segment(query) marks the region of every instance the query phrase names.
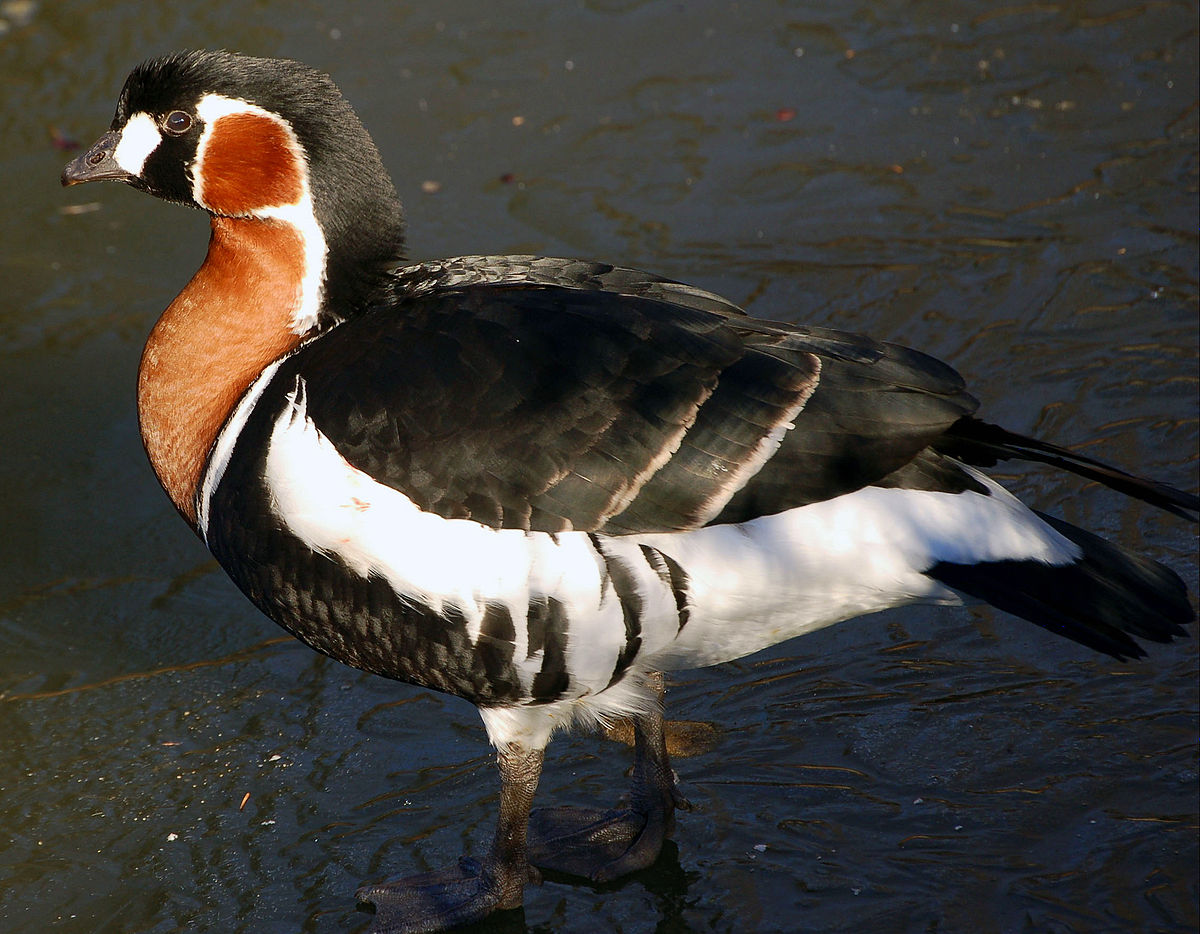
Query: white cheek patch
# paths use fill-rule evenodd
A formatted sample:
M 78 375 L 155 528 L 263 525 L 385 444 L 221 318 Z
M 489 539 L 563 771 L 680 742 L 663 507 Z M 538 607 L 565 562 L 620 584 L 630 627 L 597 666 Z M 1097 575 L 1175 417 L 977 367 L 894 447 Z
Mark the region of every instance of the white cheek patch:
M 113 159 L 124 170 L 135 176 L 141 176 L 147 158 L 162 141 L 162 135 L 154 119 L 144 111 L 133 115 L 126 123 L 121 132 L 121 138 L 113 153 Z

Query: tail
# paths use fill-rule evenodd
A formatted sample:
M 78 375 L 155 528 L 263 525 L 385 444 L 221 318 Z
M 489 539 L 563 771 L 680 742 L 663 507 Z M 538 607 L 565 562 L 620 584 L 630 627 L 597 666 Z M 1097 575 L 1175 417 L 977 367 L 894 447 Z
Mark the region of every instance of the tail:
M 1200 498 L 1165 484 L 1132 475 L 1104 463 L 1039 440 L 1015 434 L 995 425 L 967 416 L 954 423 L 934 445 L 938 451 L 974 466 L 989 467 L 1002 460 L 1017 459 L 1046 463 L 1099 482 L 1115 490 L 1171 512 L 1193 522 L 1200 521 Z
M 1028 620 L 1048 630 L 1121 660 L 1147 655 L 1133 637 L 1162 644 L 1187 635 L 1185 626 L 1196 619 L 1184 583 L 1174 571 L 1152 560 L 1137 555 L 1063 521 L 1038 513 L 1039 518 L 1078 547 L 1082 555 L 1072 564 L 1053 565 L 1033 560 L 1006 560 L 974 564 L 938 563 L 924 573 L 952 588 Z

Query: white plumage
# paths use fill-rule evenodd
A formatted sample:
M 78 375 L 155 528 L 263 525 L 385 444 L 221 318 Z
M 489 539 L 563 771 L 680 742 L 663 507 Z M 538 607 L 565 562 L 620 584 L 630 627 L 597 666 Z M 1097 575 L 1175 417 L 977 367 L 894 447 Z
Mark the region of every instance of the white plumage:
M 681 806 L 667 754 L 661 713 L 662 669 L 724 662 L 848 618 L 913 602 L 957 603 L 969 594 L 1120 659 L 1144 654 L 1136 638 L 1168 643 L 1194 618 L 1183 582 L 1169 569 L 1025 507 L 975 468 L 1013 457 L 1050 463 L 1193 518 L 1198 498 L 982 421 L 954 370 L 918 352 L 839 331 L 751 319 L 714 294 L 620 266 L 548 257 L 474 256 L 393 268 L 405 252 L 402 209 L 371 140 L 328 77 L 296 63 L 193 51 L 150 60 L 129 75 L 112 129 L 64 170 L 64 184 L 113 178 L 213 214 L 213 244 L 203 267 L 151 333 L 138 381 L 143 437 L 159 480 L 238 586 L 262 610 L 314 648 L 362 669 L 460 695 L 478 705 L 501 770 L 500 822 L 485 858 L 359 892 L 380 909 L 373 929 L 391 934 L 442 929 L 520 905 L 532 864 L 606 881 L 653 864 Z M 601 722 L 631 716 L 636 750 L 630 804 L 610 811 L 531 810 L 545 745 L 554 729 L 580 719 Z

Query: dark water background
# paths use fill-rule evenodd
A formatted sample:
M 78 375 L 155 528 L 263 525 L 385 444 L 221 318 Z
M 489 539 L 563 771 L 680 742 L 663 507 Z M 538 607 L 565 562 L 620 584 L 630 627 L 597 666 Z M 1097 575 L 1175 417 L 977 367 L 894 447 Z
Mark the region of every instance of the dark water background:
M 1193 490 L 1197 488 L 1197 6 L 1186 2 L 670 2 L 666 1 L 152 4 L 0 1 L 0 932 L 356 931 L 366 923 L 352 896 L 362 882 L 445 864 L 490 836 L 496 784 L 476 713 L 465 703 L 356 673 L 291 642 L 240 598 L 174 513 L 143 462 L 133 406 L 134 372 L 143 336 L 204 255 L 205 218 L 119 187 L 58 188 L 70 139 L 87 144 L 107 126 L 123 76 L 143 56 L 198 45 L 301 58 L 332 73 L 374 134 L 410 212 L 412 257 L 525 250 L 623 261 L 720 291 L 759 315 L 867 331 L 950 359 L 968 378 L 990 418 Z M 525 915 L 484 930 L 966 932 L 1196 931 L 1198 923 L 1197 639 L 1123 666 L 990 610 L 911 610 L 845 624 L 736 664 L 672 677 L 668 712 L 706 739 L 675 763 L 697 811 L 680 817 L 676 845 L 651 872 L 600 890 L 554 882 L 528 891 Z M 1039 470 L 1005 470 L 1008 483 L 1033 503 L 1170 564 L 1197 590 L 1195 528 L 1099 488 Z M 541 801 L 611 801 L 622 787 L 627 750 L 593 736 L 553 742 Z

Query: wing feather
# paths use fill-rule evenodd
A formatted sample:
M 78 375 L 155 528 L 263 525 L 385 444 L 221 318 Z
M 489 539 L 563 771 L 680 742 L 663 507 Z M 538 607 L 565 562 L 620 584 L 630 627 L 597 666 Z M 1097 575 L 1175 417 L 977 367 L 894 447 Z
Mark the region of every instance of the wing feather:
M 909 462 L 974 405 L 955 372 L 922 354 L 836 331 L 759 321 L 712 293 L 616 266 L 525 257 L 468 257 L 397 270 L 393 295 L 377 307 L 330 330 L 298 351 L 293 366 L 307 386 L 309 416 L 352 465 L 409 496 L 420 508 L 448 518 L 469 518 L 493 527 L 546 531 L 586 530 L 615 534 L 685 529 L 783 511 L 873 483 Z

